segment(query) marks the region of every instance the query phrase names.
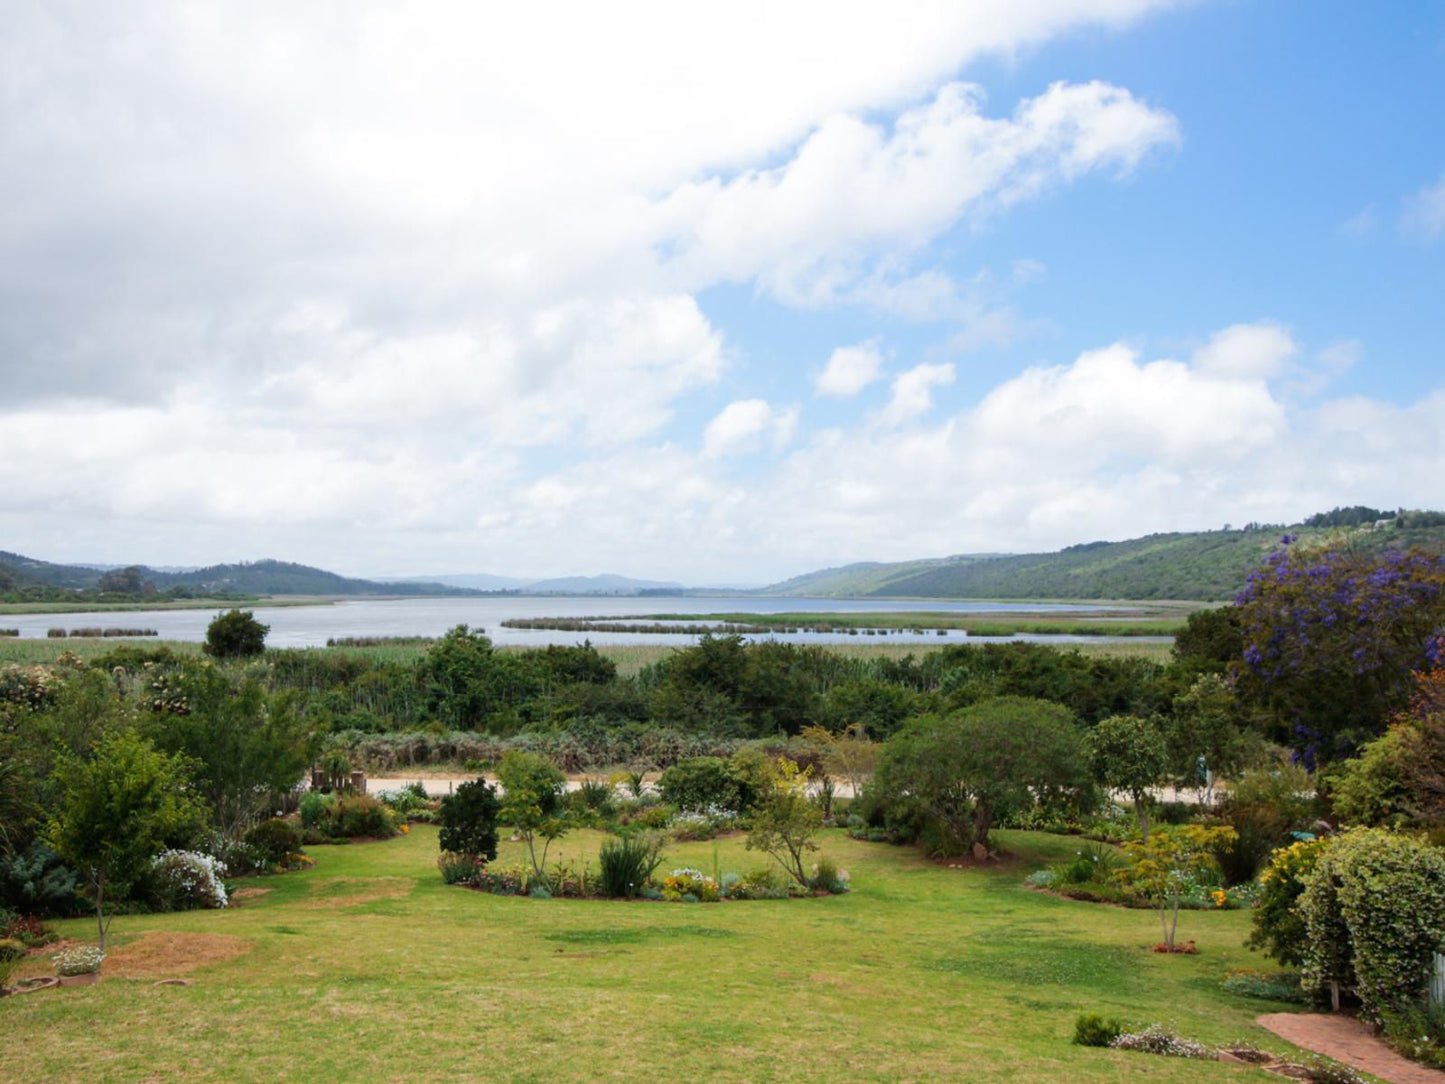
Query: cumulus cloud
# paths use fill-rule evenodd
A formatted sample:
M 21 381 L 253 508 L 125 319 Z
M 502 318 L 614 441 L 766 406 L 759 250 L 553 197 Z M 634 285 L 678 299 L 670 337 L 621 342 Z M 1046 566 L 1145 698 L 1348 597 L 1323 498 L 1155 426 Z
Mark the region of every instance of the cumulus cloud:
M 1277 376 L 1285 364 L 1297 353 L 1297 347 L 1290 333 L 1278 324 L 1264 323 L 1234 325 L 1215 333 L 1193 356 L 1194 366 L 1203 372 L 1225 377 L 1267 379 Z
M 900 374 L 892 382 L 890 399 L 879 416 L 879 423 L 885 426 L 897 426 L 926 413 L 932 406 L 932 395 L 935 388 L 952 384 L 955 378 L 955 367 L 948 363 L 920 364 Z
M 1435 185 L 1426 187 L 1406 199 L 1401 225 L 1406 232 L 1427 241 L 1437 240 L 1445 235 L 1445 174 Z
M 855 345 L 836 348 L 830 356 L 823 370 L 814 377 L 817 394 L 845 398 L 855 396 L 865 388 L 880 378 L 883 359 L 877 339 L 872 339 Z

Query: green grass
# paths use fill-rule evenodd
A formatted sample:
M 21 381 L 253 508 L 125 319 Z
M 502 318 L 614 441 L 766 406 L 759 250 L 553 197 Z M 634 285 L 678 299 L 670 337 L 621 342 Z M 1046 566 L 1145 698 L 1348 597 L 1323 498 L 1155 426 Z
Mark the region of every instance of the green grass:
M 1068 1042 L 1079 1011 L 1169 1023 L 1204 1042 L 1247 1038 L 1268 1049 L 1289 1049 L 1251 1021 L 1274 1006 L 1221 993 L 1225 969 L 1258 961 L 1241 947 L 1249 920 L 1245 912 L 1189 913 L 1180 934 L 1199 940 L 1201 956 L 1166 958 L 1147 951 L 1158 935 L 1153 913 L 1068 901 L 1024 888 L 1026 872 L 1075 848 L 1073 840 L 1030 833 L 999 833 L 999 841 L 1022 861 L 987 871 L 941 868 L 907 850 L 826 835 L 823 851 L 851 871 L 856 891 L 837 898 L 707 905 L 508 899 L 445 886 L 434 868 L 436 832 L 424 827 L 389 842 L 313 848 L 314 870 L 247 882 L 273 891 L 227 911 L 116 918 L 112 936 L 119 944 L 149 932 L 224 934 L 245 939 L 245 955 L 192 972 L 190 987 L 155 987 L 153 978 L 108 978 L 100 984 L 0 1000 L 0 1079 L 247 1081 L 289 1079 L 380 1081 L 669 1079 L 792 1080 L 1231 1081 L 1275 1079 L 1252 1070 L 1077 1047 Z M 712 843 L 671 847 L 663 870 L 686 864 L 711 869 Z M 744 871 L 763 861 L 734 837 L 720 842 L 721 868 Z M 565 853 L 596 855 L 602 837 L 589 831 L 563 840 Z M 66 936 L 92 938 L 89 924 L 63 923 Z M 518 858 L 518 845 L 504 844 L 502 862 Z

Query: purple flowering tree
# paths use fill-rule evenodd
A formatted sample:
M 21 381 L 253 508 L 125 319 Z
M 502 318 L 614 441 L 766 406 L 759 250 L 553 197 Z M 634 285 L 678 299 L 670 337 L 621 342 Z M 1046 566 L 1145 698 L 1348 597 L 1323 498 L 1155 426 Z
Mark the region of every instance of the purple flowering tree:
M 1243 659 L 1234 668 L 1240 696 L 1265 712 L 1273 737 L 1292 747 L 1306 766 L 1347 756 L 1361 743 L 1382 733 L 1391 717 L 1407 705 L 1414 687 L 1413 672 L 1441 664 L 1445 649 L 1445 558 L 1411 548 L 1367 552 L 1350 547 L 1302 548 L 1288 534 L 1260 568 L 1251 573 L 1236 602 L 1243 632 Z

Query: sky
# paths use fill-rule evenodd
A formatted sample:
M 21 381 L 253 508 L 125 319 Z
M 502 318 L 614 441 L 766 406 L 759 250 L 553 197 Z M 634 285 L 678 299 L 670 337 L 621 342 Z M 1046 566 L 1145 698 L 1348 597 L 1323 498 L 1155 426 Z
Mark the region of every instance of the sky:
M 11 0 L 0 16 L 0 548 L 50 560 L 189 566 L 275 556 L 361 576 L 486 573 L 533 577 L 608 572 L 695 584 L 762 584 L 827 565 L 963 553 L 1040 551 L 1093 540 L 1295 519 L 1338 505 L 1442 507 L 1445 494 L 1445 7 L 1433 2 L 1078 0 L 791 4 L 113 3 Z

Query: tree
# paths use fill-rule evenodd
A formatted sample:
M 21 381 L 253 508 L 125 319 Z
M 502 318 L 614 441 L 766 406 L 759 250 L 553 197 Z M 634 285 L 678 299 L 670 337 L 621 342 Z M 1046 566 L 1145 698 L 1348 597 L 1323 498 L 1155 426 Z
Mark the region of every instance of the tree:
M 809 888 L 810 882 L 804 861 L 807 854 L 818 849 L 814 837 L 822 826 L 822 812 L 806 793 L 810 772 L 787 758 L 780 756 L 775 765 L 773 786 L 755 812 L 745 845 L 747 850 L 760 850 L 772 856 L 802 888 Z
M 455 791 L 442 799 L 438 821 L 440 826 L 439 845 L 441 850 L 472 856 L 489 861 L 496 859 L 498 838 L 496 823 L 499 807 L 495 789 L 482 779 L 459 784 Z
M 1350 756 L 1359 745 L 1382 732 L 1391 718 L 1408 704 L 1413 688 L 1411 673 L 1445 662 L 1445 558 L 1414 549 L 1366 552 L 1347 547 L 1305 548 L 1286 535 L 1263 566 L 1251 573 L 1236 602 L 1243 632 L 1243 652 L 1234 669 L 1239 694 L 1265 711 L 1272 720 L 1272 737 L 1291 746 L 1308 767 Z
M 438 720 L 450 728 L 462 730 L 488 729 L 494 732 L 505 732 L 511 724 L 508 715 L 541 692 L 542 686 L 535 667 L 522 658 L 497 653 L 488 637 L 459 624 L 429 648 L 419 670 L 429 708 Z
M 270 627 L 255 620 L 252 612 L 233 609 L 218 616 L 209 624 L 202 650 L 207 654 L 217 658 L 242 658 L 260 655 L 264 650 L 264 641 Z
M 876 793 L 891 794 L 920 808 L 931 824 L 925 827 L 931 849 L 939 853 L 957 853 L 971 845 L 989 847 L 989 833 L 1000 813 L 1032 804 L 1038 796 L 1083 785 L 1078 730 L 1070 711 L 1057 703 L 1021 697 L 995 697 L 944 718 L 929 715 L 913 719 L 884 746 L 882 759 L 875 775 Z
M 1095 779 L 1108 790 L 1120 790 L 1128 793 L 1135 806 L 1143 842 L 1149 841 L 1148 803 L 1151 799 L 1151 788 L 1163 781 L 1168 772 L 1169 758 L 1164 736 L 1154 724 L 1138 716 L 1120 715 L 1101 720 L 1086 737 L 1085 746 Z
M 873 773 L 880 746 L 877 742 L 870 741 L 863 723 L 853 723 L 837 734 L 818 726 L 807 727 L 802 733 L 801 737 L 823 748 L 823 769 L 829 775 L 837 777 L 849 786 L 850 797 L 856 799 L 862 794 L 864 785 Z
M 94 900 L 100 945 L 103 952 L 110 922 L 105 913 L 107 894 L 123 892 L 148 866 L 168 842 L 194 829 L 205 813 L 191 789 L 185 760 L 159 752 L 137 733 L 126 731 L 102 736 L 89 760 L 66 755 L 58 764 L 56 773 L 60 786 L 60 802 L 48 825 L 47 840 L 57 853 L 82 875 Z
M 1162 827 L 1142 840 L 1124 843 L 1125 850 L 1134 858 L 1133 864 L 1118 872 L 1119 876 L 1153 904 L 1160 919 L 1164 945 L 1167 951 L 1173 951 L 1182 894 L 1198 874 L 1217 867 L 1217 852 L 1231 843 L 1236 835 L 1230 826 L 1207 827 L 1196 824 Z
M 143 579 L 144 570 L 141 566 L 130 566 L 125 568 L 108 572 L 102 575 L 97 584 L 98 590 L 103 593 L 115 593 L 131 595 L 152 595 L 156 593 L 156 587 L 153 581 Z
M 563 805 L 566 777 L 550 761 L 540 755 L 513 750 L 505 753 L 496 772 L 504 793 L 501 808 L 502 817 L 512 825 L 526 846 L 533 873 L 540 878 L 543 874 L 548 851 L 552 842 L 566 834 L 570 827 Z M 540 837 L 545 842 L 539 857 L 535 843 Z
M 1167 733 L 1167 744 L 1171 760 L 1171 773 L 1179 786 L 1203 788 L 1206 804 L 1212 804 L 1214 787 L 1219 775 L 1232 776 L 1260 756 L 1261 738 L 1241 727 L 1237 721 L 1239 709 L 1232 690 L 1220 674 L 1206 673 L 1198 676 L 1186 692 L 1174 698 Z
M 190 758 L 198 793 L 208 802 L 216 826 L 229 836 L 241 833 L 269 804 L 271 794 L 291 790 L 311 762 L 316 744 L 312 725 L 296 709 L 290 692 L 269 696 L 255 679 L 239 679 L 214 663 L 189 659 L 166 671 L 152 672 L 151 683 L 164 685 L 165 695 L 150 701 L 161 705 L 144 727 L 159 749 Z

